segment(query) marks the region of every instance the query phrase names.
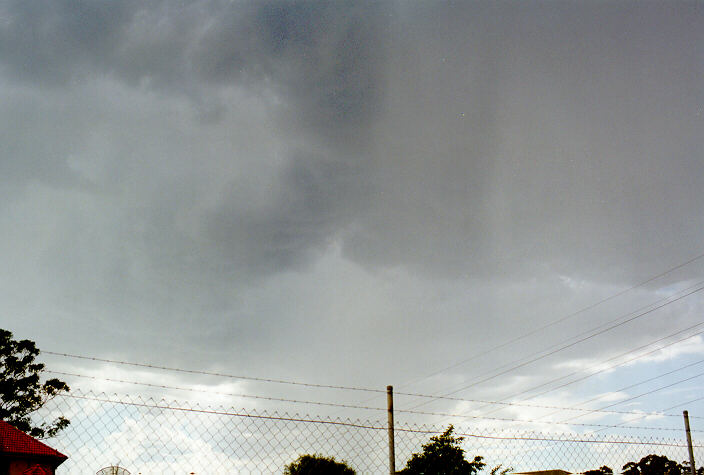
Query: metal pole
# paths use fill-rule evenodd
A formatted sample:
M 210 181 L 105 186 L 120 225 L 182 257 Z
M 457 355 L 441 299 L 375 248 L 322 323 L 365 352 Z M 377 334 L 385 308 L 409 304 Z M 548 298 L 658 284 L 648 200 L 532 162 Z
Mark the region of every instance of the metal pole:
M 387 388 L 387 398 L 388 420 L 388 428 L 389 450 L 389 471 L 390 475 L 396 475 L 395 464 L 395 454 L 394 431 L 394 424 L 393 401 L 393 386 L 389 385 Z
M 685 427 L 688 446 L 689 454 L 689 458 L 691 471 L 691 475 L 696 475 L 696 470 L 694 458 L 693 448 L 688 415 L 688 411 L 683 411 Z

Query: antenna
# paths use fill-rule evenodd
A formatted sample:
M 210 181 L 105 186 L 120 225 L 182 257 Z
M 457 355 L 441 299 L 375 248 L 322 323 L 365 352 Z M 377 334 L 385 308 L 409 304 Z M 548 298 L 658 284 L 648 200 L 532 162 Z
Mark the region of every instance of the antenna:
M 95 475 L 130 475 L 130 473 L 127 469 L 114 465 L 115 466 L 110 466 L 100 469 Z

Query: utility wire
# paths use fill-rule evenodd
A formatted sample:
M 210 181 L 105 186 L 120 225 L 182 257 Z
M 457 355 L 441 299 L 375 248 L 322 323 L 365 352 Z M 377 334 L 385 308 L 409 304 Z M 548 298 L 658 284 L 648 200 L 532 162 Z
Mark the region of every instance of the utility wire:
M 407 382 L 397 387 L 400 389 L 427 379 L 464 364 L 477 358 L 491 353 L 535 334 L 545 329 L 555 325 L 594 308 L 655 280 L 692 263 L 704 257 L 704 252 L 682 263 L 668 269 L 658 274 L 636 284 L 579 310 L 535 329 L 529 332 L 514 338 L 490 349 L 475 353 L 467 358 L 449 366 L 419 378 Z M 510 363 L 498 367 L 491 371 L 503 368 L 512 363 Z M 371 398 L 361 402 L 367 403 L 375 399 Z M 483 373 L 489 375 L 492 371 Z M 538 354 L 539 352 L 532 354 Z
M 581 408 L 560 406 L 522 403 L 512 402 L 492 401 L 445 396 L 429 395 L 416 393 L 400 392 L 393 392 L 396 395 L 420 398 L 436 399 L 440 399 L 459 402 L 468 402 L 485 404 L 522 407 L 546 409 L 557 409 L 565 411 L 592 412 L 598 412 L 608 414 L 639 415 L 643 414 L 642 412 L 610 410 L 597 410 Z M 652 413 L 646 413 L 646 415 L 673 417 L 681 418 L 681 414 L 663 414 L 654 412 Z M 704 417 L 690 415 L 690 418 L 704 419 Z
M 704 257 L 704 252 L 686 261 L 638 283 L 628 288 L 613 294 L 605 298 L 558 319 L 538 327 L 530 331 L 489 349 L 474 354 L 458 362 L 428 374 L 418 379 L 413 380 L 403 384 L 399 388 L 406 387 L 460 366 L 477 358 L 499 350 L 531 336 L 541 332 L 546 329 L 575 317 L 647 284 L 688 265 Z
M 619 354 L 603 361 L 585 370 L 579 371 L 574 371 L 566 375 L 555 378 L 506 397 L 500 399 L 503 401 L 513 399 L 524 394 L 568 378 L 584 371 L 596 370 L 594 372 L 533 395 L 519 400 L 523 401 L 532 399 L 564 387 L 577 383 L 604 372 L 659 351 L 667 347 L 698 335 L 704 333 L 703 331 L 695 333 L 631 358 L 605 368 L 601 368 L 605 363 L 622 357 L 641 349 L 646 348 L 654 344 L 672 337 L 679 334 L 696 328 L 704 325 L 703 322 L 688 327 L 648 343 Z M 493 412 L 500 410 L 496 408 Z
M 704 372 L 702 372 L 693 376 L 679 380 L 673 383 L 663 386 L 657 388 L 631 397 L 599 408 L 600 411 L 609 408 L 646 396 L 688 381 L 690 381 L 699 377 L 704 376 Z
M 385 391 L 378 389 L 335 385 L 319 384 L 271 378 L 265 378 L 205 371 L 184 369 L 151 364 L 139 363 L 64 353 L 45 350 L 42 353 L 56 356 L 86 360 L 154 369 L 190 374 L 196 374 L 213 376 L 260 382 L 293 385 L 314 388 L 321 388 L 378 393 L 385 393 Z M 612 295 L 578 311 L 554 321 L 484 352 L 470 357 L 456 364 L 427 376 L 423 380 L 469 361 L 482 354 L 487 354 L 521 340 L 544 329 L 566 320 L 593 308 L 683 267 L 704 257 L 704 252 L 682 263 L 643 281 L 629 288 Z M 406 386 L 412 383 L 407 383 L 402 386 Z
M 161 404 L 140 402 L 117 401 L 106 398 L 60 394 L 59 397 L 139 407 L 175 411 L 187 413 L 196 413 L 278 421 L 332 425 L 384 431 L 389 429 L 383 425 L 375 426 L 368 424 L 335 421 L 330 419 L 319 419 L 253 414 L 239 412 L 186 408 L 165 403 Z M 681 447 L 686 445 L 665 442 L 653 441 L 616 440 L 604 439 L 593 439 L 557 437 L 498 436 L 481 434 L 465 433 L 457 433 L 458 436 L 487 439 L 504 440 L 515 440 L 582 443 L 632 445 Z M 399 426 L 394 428 L 397 432 L 437 434 L 438 430 L 414 429 Z M 697 448 L 702 447 L 696 444 Z
M 589 378 L 640 359 L 653 353 L 656 353 L 670 346 L 690 339 L 696 336 L 701 335 L 704 331 L 698 332 L 679 339 L 669 344 L 664 345 L 642 354 L 633 357 L 611 366 L 607 368 L 603 368 L 583 377 L 574 380 L 555 387 L 549 390 L 533 395 L 521 400 L 529 400 L 575 383 L 583 381 Z M 651 343 L 643 346 L 649 346 L 654 343 Z M 696 326 L 704 325 L 704 324 L 697 324 Z M 622 354 L 617 357 L 625 356 Z M 615 358 L 610 358 L 608 361 Z M 574 375 L 576 372 L 570 374 Z M 691 329 L 692 327 L 687 328 Z
M 417 393 L 401 392 L 395 392 L 395 395 L 419 398 L 434 399 L 438 399 L 485 404 L 492 404 L 509 406 L 527 407 L 549 409 L 558 409 L 566 411 L 574 410 L 590 412 L 594 410 L 590 409 L 583 409 L 546 405 L 527 404 L 519 403 L 494 401 L 471 399 L 447 396 L 441 396 Z M 186 370 L 178 368 L 171 368 L 143 363 L 126 362 L 117 360 L 111 360 L 52 352 L 45 351 L 45 353 L 50 353 L 55 355 L 85 359 L 111 363 L 176 371 L 181 372 L 239 378 L 236 376 L 192 370 Z M 359 391 L 377 392 L 386 394 L 385 390 L 339 386 L 313 385 L 305 383 L 298 383 L 299 385 L 339 389 L 345 389 Z M 606 413 L 635 415 L 640 413 L 621 411 L 599 411 Z M 680 414 L 665 414 L 669 417 L 680 417 Z M 365 406 L 355 407 L 356 408 L 362 408 Z M 690 416 L 691 419 L 697 416 Z M 162 385 L 156 385 L 158 388 Z
M 64 376 L 73 377 L 124 384 L 136 385 L 160 389 L 176 390 L 215 395 L 279 402 L 325 406 L 356 409 L 375 410 L 388 410 L 384 408 L 336 403 L 318 401 L 302 400 L 269 396 L 235 393 L 217 391 L 198 388 L 191 388 L 180 386 L 167 385 L 150 383 L 103 377 L 99 377 L 75 373 L 47 370 L 48 373 Z
M 661 346 L 618 363 L 607 367 L 602 367 L 605 363 L 622 357 L 676 335 L 693 329 L 700 326 L 704 325 L 704 323 L 699 323 L 646 344 L 615 356 L 605 360 L 585 370 L 586 371 L 596 370 L 591 373 L 536 394 L 530 396 L 519 400 L 520 401 L 530 400 L 543 395 L 573 384 L 580 382 L 597 375 L 637 360 L 653 353 L 657 353 L 665 348 L 689 339 L 704 333 L 703 331 L 688 335 L 672 342 Z M 559 377 L 532 387 L 528 389 L 504 398 L 501 401 L 509 400 L 526 393 L 564 379 L 579 373 L 581 371 L 575 371 L 567 375 Z M 496 409 L 488 414 L 490 414 L 501 409 Z M 551 415 L 552 413 L 543 417 Z
M 619 392 L 624 391 L 666 376 L 690 367 L 693 366 L 704 363 L 704 359 L 688 364 L 684 366 L 668 372 L 647 379 L 618 389 L 612 392 Z M 589 403 L 606 397 L 606 394 L 602 394 L 596 397 L 575 404 L 575 406 L 582 406 Z M 538 417 L 537 420 L 540 420 L 560 412 L 561 411 L 556 410 Z M 589 375 L 589 377 L 594 375 L 612 368 L 607 368 L 603 370 Z M 501 409 L 497 409 L 486 414 L 489 415 Z M 658 351 L 663 348 L 659 348 L 655 351 Z M 624 364 L 627 362 L 623 362 L 618 365 Z M 521 400 L 524 401 L 530 399 L 530 398 Z
M 700 397 L 696 398 L 667 408 L 662 410 L 665 411 L 670 410 L 696 402 L 703 400 L 704 400 L 704 395 Z M 694 418 L 691 415 L 690 418 Z
M 600 412 L 612 407 L 646 396 L 688 381 L 695 379 L 699 377 L 704 376 L 704 372 L 675 382 L 664 386 L 659 387 L 654 389 L 623 400 L 618 401 L 614 403 L 595 409 L 595 412 Z M 562 421 L 565 422 L 582 417 L 589 414 L 588 412 L 582 414 L 573 416 Z
M 494 379 L 552 355 L 569 348 L 631 322 L 662 308 L 672 303 L 676 302 L 696 293 L 704 290 L 704 285 L 684 294 L 636 315 L 621 322 L 609 326 L 601 330 L 579 339 L 571 343 L 563 345 L 558 348 L 515 365 L 505 370 L 474 382 L 442 395 L 449 396 Z M 422 404 L 429 403 L 429 401 Z
M 625 426 L 625 424 L 643 419 L 643 418 L 648 417 L 649 414 L 641 414 L 637 417 L 632 419 L 626 420 L 616 425 L 616 427 L 621 428 L 626 428 L 630 426 Z M 672 406 L 662 410 L 662 412 L 690 404 L 690 403 L 697 402 L 704 399 L 704 396 L 702 396 L 697 398 Z M 600 432 L 607 429 L 605 428 L 598 430 L 592 433 Z M 689 416 L 691 418 L 695 417 Z
M 683 370 L 690 367 L 698 365 L 704 363 L 704 359 L 697 361 L 659 375 L 647 379 L 634 384 L 629 385 L 618 389 L 612 392 L 621 392 L 655 380 Z M 607 396 L 604 394 L 600 395 L 585 401 L 576 404 L 580 405 L 584 405 L 597 400 L 602 399 Z
M 94 376 L 58 371 L 46 371 L 53 374 L 94 380 L 142 386 L 154 388 L 184 391 L 243 398 L 300 404 L 356 409 L 374 411 L 387 411 L 386 407 L 375 407 L 317 401 L 302 400 L 255 395 L 223 392 L 197 388 L 191 388 L 134 381 Z M 552 425 L 560 425 L 609 428 L 618 426 L 605 424 L 587 423 L 571 423 L 559 421 L 542 421 L 526 419 L 518 419 L 491 417 L 476 415 L 457 414 L 436 412 L 429 412 L 397 409 L 396 412 L 409 414 L 487 420 L 517 423 L 536 423 Z M 671 431 L 681 431 L 680 428 L 649 427 L 633 426 L 631 429 Z
M 144 363 L 139 363 L 117 360 L 63 353 L 43 350 L 42 353 L 56 356 L 100 362 L 168 371 L 189 374 L 214 376 L 227 378 L 260 382 L 292 385 L 312 388 L 357 391 L 379 393 L 386 393 L 385 390 L 370 388 L 308 383 L 296 381 L 279 379 L 257 377 L 205 371 L 177 368 Z

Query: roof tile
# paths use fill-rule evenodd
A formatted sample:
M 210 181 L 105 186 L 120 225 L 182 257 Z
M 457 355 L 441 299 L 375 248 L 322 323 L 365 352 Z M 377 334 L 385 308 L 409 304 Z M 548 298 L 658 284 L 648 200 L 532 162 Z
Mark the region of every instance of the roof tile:
M 36 439 L 17 429 L 10 424 L 4 421 L 0 421 L 0 455 L 7 455 L 11 454 L 22 455 L 48 456 L 62 461 L 68 458 L 67 456 L 50 447 Z

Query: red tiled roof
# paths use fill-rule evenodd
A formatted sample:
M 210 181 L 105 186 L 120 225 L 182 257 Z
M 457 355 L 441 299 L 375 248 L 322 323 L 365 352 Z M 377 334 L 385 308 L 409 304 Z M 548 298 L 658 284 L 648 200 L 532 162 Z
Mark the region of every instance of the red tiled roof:
M 34 438 L 21 431 L 4 421 L 0 421 L 0 455 L 31 455 L 49 457 L 56 459 L 60 463 L 67 459 L 68 457 Z

